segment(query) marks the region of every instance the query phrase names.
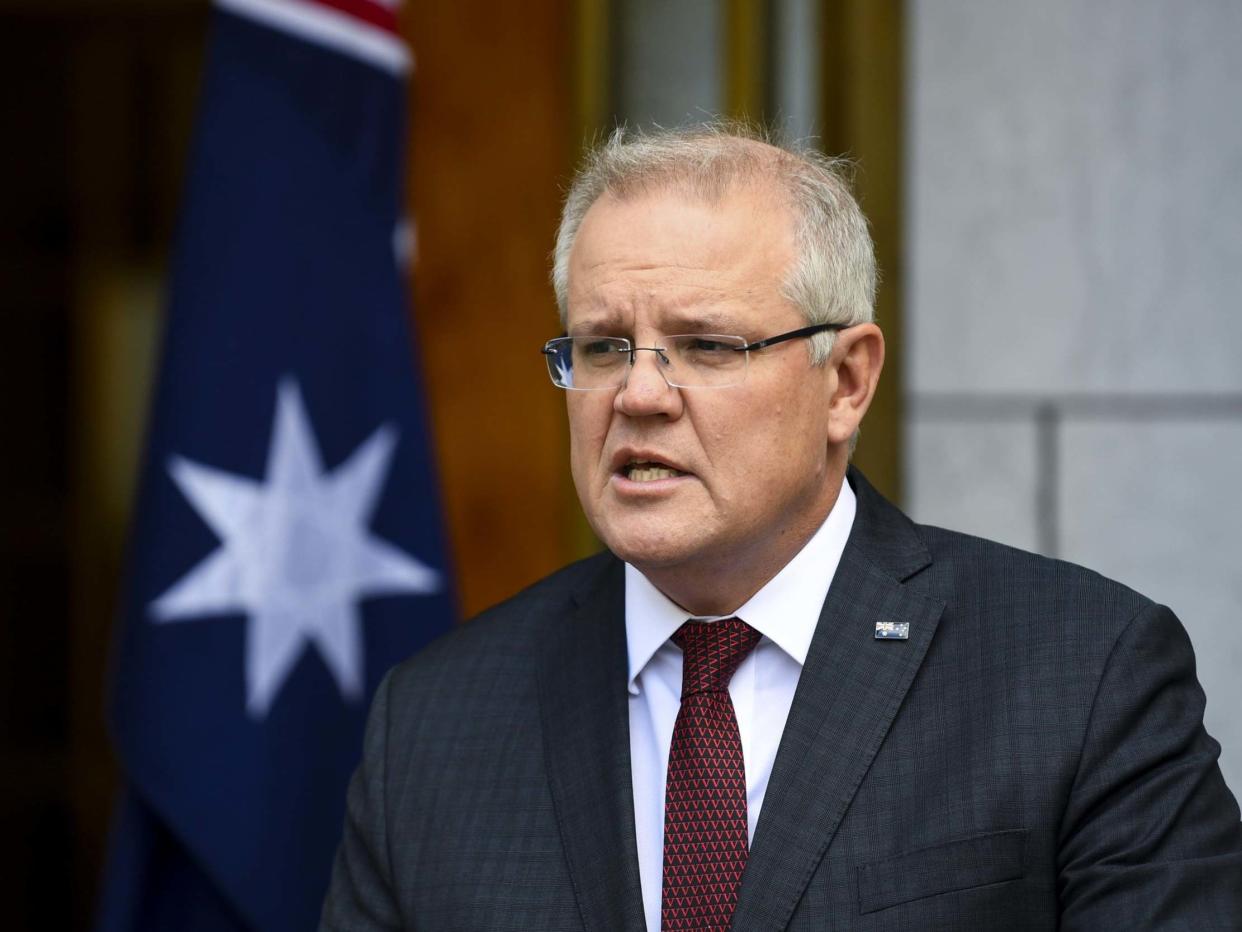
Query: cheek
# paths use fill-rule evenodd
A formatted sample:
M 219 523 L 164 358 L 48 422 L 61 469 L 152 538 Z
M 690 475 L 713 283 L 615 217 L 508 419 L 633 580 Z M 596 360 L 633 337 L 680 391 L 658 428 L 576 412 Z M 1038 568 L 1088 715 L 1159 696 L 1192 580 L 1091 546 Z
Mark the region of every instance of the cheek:
M 571 470 L 576 477 L 582 472 L 594 469 L 599 463 L 611 418 L 611 405 L 599 403 L 603 400 L 591 395 L 571 394 L 567 406 L 570 441 Z
M 764 410 L 752 424 L 751 445 L 755 462 L 751 465 L 757 475 L 783 475 L 786 482 L 799 476 L 806 478 L 823 470 L 828 448 L 826 413 L 817 399 L 787 396 Z
M 717 417 L 699 419 L 695 426 L 707 460 L 711 468 L 713 497 L 722 505 L 744 506 L 767 483 L 770 476 L 780 471 L 789 437 L 782 432 L 779 405 L 739 404 L 730 409 L 717 412 Z

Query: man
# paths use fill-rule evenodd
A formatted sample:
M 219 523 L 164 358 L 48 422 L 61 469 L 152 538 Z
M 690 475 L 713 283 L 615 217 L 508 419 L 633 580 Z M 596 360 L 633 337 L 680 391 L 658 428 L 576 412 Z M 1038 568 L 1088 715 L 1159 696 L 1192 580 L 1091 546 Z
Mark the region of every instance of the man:
M 883 366 L 883 336 L 871 319 L 875 272 L 866 224 L 832 162 L 716 128 L 610 139 L 580 173 L 566 201 L 553 274 L 567 336 L 544 347 L 553 381 L 567 391 L 573 479 L 588 519 L 609 552 L 569 567 L 477 618 L 393 672 L 378 691 L 324 916 L 323 929 L 1024 929 L 1242 928 L 1242 838 L 1238 808 L 1217 770 L 1218 745 L 1201 728 L 1203 702 L 1186 633 L 1168 610 L 1086 570 L 908 521 L 847 464 Z

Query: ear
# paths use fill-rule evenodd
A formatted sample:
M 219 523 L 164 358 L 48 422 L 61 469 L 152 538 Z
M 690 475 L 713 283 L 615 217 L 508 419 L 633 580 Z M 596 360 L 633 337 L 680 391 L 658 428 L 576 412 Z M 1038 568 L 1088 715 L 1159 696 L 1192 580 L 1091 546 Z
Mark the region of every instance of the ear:
M 867 323 L 848 328 L 839 332 L 827 365 L 833 367 L 836 378 L 828 380 L 833 389 L 829 404 L 829 441 L 835 444 L 847 443 L 857 430 L 873 399 L 884 362 L 885 346 L 882 332 L 874 323 Z

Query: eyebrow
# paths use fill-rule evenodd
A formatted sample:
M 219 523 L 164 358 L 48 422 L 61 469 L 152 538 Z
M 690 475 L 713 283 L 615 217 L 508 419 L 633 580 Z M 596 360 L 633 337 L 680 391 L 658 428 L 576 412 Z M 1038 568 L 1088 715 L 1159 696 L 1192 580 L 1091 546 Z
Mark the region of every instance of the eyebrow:
M 579 322 L 575 325 L 567 329 L 567 335 L 574 336 L 582 335 L 591 336 L 605 336 L 616 335 L 618 331 L 628 329 L 616 315 L 607 315 Z
M 699 314 L 676 312 L 670 313 L 666 319 L 671 323 L 667 330 L 674 332 L 713 333 L 722 334 L 740 334 L 743 329 L 737 320 L 730 316 L 711 311 Z
M 661 316 L 662 324 L 659 329 L 665 334 L 686 333 L 710 333 L 734 335 L 743 335 L 744 329 L 735 318 L 710 311 L 699 313 L 671 311 Z M 591 335 L 595 336 L 617 335 L 630 329 L 630 324 L 617 314 L 604 314 L 581 322 L 568 330 L 569 335 Z

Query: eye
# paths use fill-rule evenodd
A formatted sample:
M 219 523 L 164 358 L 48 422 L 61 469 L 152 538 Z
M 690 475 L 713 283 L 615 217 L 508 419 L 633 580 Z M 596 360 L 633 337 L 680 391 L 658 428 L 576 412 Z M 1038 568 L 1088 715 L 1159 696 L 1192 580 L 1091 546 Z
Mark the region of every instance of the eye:
M 608 354 L 618 352 L 619 348 L 615 340 L 608 339 L 584 339 L 579 341 L 579 348 L 581 353 L 585 356 L 599 356 Z
M 613 368 L 623 365 L 628 359 L 628 342 L 620 338 L 600 336 L 585 336 L 574 338 L 574 357 L 580 365 L 596 369 Z
M 734 348 L 728 343 L 707 337 L 695 337 L 690 340 L 687 349 L 693 352 L 703 354 L 711 354 L 729 352 Z

